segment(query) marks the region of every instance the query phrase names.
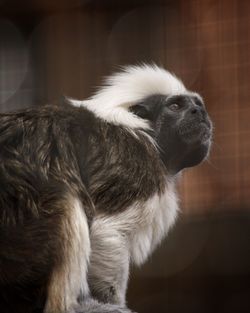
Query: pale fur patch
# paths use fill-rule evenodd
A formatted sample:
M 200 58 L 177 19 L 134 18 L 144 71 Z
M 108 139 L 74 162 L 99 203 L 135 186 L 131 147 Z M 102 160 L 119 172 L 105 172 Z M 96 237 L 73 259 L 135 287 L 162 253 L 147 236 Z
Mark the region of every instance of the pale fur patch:
M 131 261 L 138 265 L 143 264 L 149 255 L 160 242 L 174 223 L 178 210 L 178 203 L 173 182 L 167 182 L 165 193 L 159 194 L 157 193 L 144 203 L 136 203 L 121 213 L 111 216 L 99 216 L 95 222 L 98 226 L 99 231 L 102 232 L 103 237 L 107 236 L 112 238 L 113 241 L 117 241 L 116 245 L 122 249 L 124 242 L 124 238 L 126 238 L 126 244 L 130 254 Z M 113 256 L 118 258 L 119 253 L 114 251 Z
M 140 66 L 131 66 L 125 67 L 123 71 L 112 75 L 106 79 L 105 86 L 100 89 L 89 99 L 82 101 L 70 99 L 68 100 L 75 106 L 82 106 L 93 112 L 97 116 L 105 120 L 114 124 L 121 125 L 131 128 L 137 128 L 148 129 L 149 125 L 147 121 L 137 116 L 129 111 L 129 107 L 146 97 L 156 94 L 169 95 L 188 93 L 182 82 L 174 75 L 162 68 L 155 65 L 147 65 L 145 64 Z
M 87 269 L 89 261 L 90 251 L 90 244 L 88 223 L 83 209 L 81 203 L 78 199 L 71 197 L 65 201 L 64 205 L 69 214 L 63 221 L 62 230 L 64 238 L 64 243 L 62 259 L 62 266 L 56 267 L 52 275 L 48 290 L 48 298 L 45 311 L 47 313 L 58 313 L 65 312 L 77 304 L 77 298 L 80 294 L 87 295 L 89 294 L 89 290 L 87 282 Z
M 171 227 L 173 226 L 177 216 L 178 210 L 178 201 L 175 192 L 173 183 L 168 183 L 164 193 L 160 195 L 156 194 L 152 197 L 144 204 L 145 214 L 145 219 L 137 232 L 131 236 L 131 256 L 132 260 L 135 264 L 139 265 L 145 262 L 148 257 L 165 236 Z

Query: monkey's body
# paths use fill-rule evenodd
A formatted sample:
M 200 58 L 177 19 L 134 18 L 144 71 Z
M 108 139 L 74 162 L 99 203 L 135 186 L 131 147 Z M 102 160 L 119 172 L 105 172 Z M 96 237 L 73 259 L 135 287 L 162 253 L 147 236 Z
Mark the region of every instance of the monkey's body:
M 150 225 L 155 217 L 153 211 L 158 208 L 150 208 L 150 199 L 154 196 L 154 204 L 163 202 L 166 211 L 167 199 L 163 199 L 167 185 L 165 169 L 158 155 L 155 155 L 155 148 L 139 129 L 133 134 L 124 127 L 119 127 L 103 122 L 85 109 L 67 105 L 63 107 L 48 106 L 13 114 L 5 114 L 0 116 L 1 160 L 0 170 L 1 236 L 0 257 L 2 262 L 7 264 L 10 271 L 6 272 L 4 267 L 0 267 L 0 280 L 1 284 L 39 281 L 49 285 L 50 274 L 55 265 L 61 262 L 61 258 L 64 253 L 62 238 L 67 230 L 61 224 L 71 207 L 71 201 L 80 201 L 87 218 L 93 237 L 101 237 L 93 239 L 92 259 L 95 252 L 99 257 L 93 260 L 93 266 L 100 268 L 100 276 L 98 283 L 93 282 L 93 292 L 105 301 L 117 298 L 117 302 L 125 303 L 124 295 L 116 294 L 113 276 L 121 275 L 121 283 L 126 282 L 126 269 L 120 271 L 123 262 L 127 265 L 129 256 L 140 264 L 151 249 L 162 238 L 143 238 L 153 242 L 141 243 L 137 230 Z M 117 268 L 114 268 L 110 258 L 117 252 Z M 97 274 L 90 271 L 90 285 L 92 276 L 93 280 L 98 280 Z M 128 253 L 130 242 L 136 235 L 135 244 Z M 140 203 L 140 215 L 132 206 Z M 103 294 L 103 284 L 106 284 L 107 294 Z M 98 249 L 98 245 L 106 245 L 105 249 Z M 122 252 L 122 245 L 126 245 L 126 251 Z M 112 217 L 103 218 L 108 212 Z M 86 261 L 89 257 L 89 251 L 86 251 Z M 170 222 L 162 221 L 167 227 Z M 118 224 L 110 231 L 112 224 Z M 137 249 L 136 244 L 143 246 Z M 76 156 L 81 155 L 81 160 Z
M 67 103 L 60 107 L 46 106 L 0 116 L 0 287 L 35 284 L 38 288 L 40 298 L 46 298 L 45 313 L 82 312 L 86 313 L 129 312 L 125 307 L 125 296 L 130 261 L 140 265 L 161 240 L 174 222 L 178 208 L 174 187 L 174 179 L 173 170 L 183 167 L 183 162 L 173 163 L 172 158 L 161 154 L 156 146 L 164 147 L 168 137 L 160 128 L 166 131 L 164 119 L 168 116 L 170 126 L 176 118 L 175 113 L 166 115 L 162 104 L 150 109 L 147 103 L 152 99 L 143 101 L 143 105 L 137 103 L 136 114 L 130 112 L 126 121 L 121 123 L 119 113 L 115 122 L 102 117 L 94 110 L 89 110 L 88 105 L 77 107 Z M 187 133 L 197 151 L 195 163 L 199 163 L 207 153 L 208 146 L 206 138 L 210 121 L 202 110 L 194 116 L 200 125 L 198 135 Z M 153 129 L 147 128 L 140 116 L 145 113 L 145 107 Z M 173 148 L 173 152 L 186 147 L 186 139 L 181 144 Z M 180 138 L 180 143 L 183 137 L 179 132 L 174 135 Z M 185 166 L 192 164 L 193 160 L 187 160 Z M 78 308 L 77 299 L 82 299 L 81 304 Z M 161 134 L 164 134 L 164 145 L 162 141 Z M 157 102 L 163 102 L 159 96 Z

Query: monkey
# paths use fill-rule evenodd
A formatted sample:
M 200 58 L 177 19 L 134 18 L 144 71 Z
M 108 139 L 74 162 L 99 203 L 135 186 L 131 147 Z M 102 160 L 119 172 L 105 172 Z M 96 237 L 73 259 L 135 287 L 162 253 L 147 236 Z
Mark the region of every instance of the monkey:
M 0 288 L 21 288 L 35 284 L 39 291 L 39 297 L 45 298 L 41 313 L 129 313 L 126 303 L 126 292 L 130 264 L 142 265 L 160 243 L 174 224 L 178 214 L 179 203 L 175 188 L 177 178 L 182 170 L 199 164 L 209 155 L 212 139 L 212 123 L 202 98 L 198 93 L 189 91 L 175 75 L 154 64 L 130 65 L 108 77 L 102 87 L 87 100 L 66 99 L 62 105 L 48 105 L 0 114 Z

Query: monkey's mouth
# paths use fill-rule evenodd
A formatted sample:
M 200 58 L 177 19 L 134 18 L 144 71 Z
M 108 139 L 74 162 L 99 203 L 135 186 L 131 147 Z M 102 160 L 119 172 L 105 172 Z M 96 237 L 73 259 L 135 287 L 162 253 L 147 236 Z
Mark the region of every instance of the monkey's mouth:
M 210 121 L 202 121 L 200 122 L 191 122 L 180 125 L 179 130 L 178 132 L 182 139 L 183 140 L 190 143 L 192 142 L 195 143 L 205 143 L 210 141 L 212 136 L 212 126 Z

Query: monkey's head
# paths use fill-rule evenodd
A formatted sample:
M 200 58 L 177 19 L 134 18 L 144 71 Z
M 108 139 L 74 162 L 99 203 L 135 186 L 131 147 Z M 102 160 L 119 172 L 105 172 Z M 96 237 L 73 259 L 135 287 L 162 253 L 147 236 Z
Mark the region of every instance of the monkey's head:
M 148 132 L 153 136 L 156 143 L 159 148 L 161 157 L 169 173 L 175 174 L 184 168 L 196 165 L 202 161 L 207 156 L 211 144 L 212 124 L 205 108 L 202 98 L 196 93 L 188 91 L 180 80 L 166 70 L 155 65 L 148 65 L 144 64 L 140 66 L 129 66 L 124 68 L 123 71 L 116 73 L 107 78 L 104 87 L 98 90 L 96 94 L 86 101 L 74 101 L 74 105 L 83 105 L 94 112 L 98 116 L 110 123 L 118 125 L 122 125 L 129 129 L 141 129 Z
M 161 157 L 169 172 L 175 174 L 184 168 L 193 166 L 199 164 L 207 156 L 211 144 L 212 124 L 206 111 L 204 103 L 202 99 L 198 94 L 189 92 L 189 93 L 174 95 L 168 95 L 157 94 L 146 97 L 130 108 L 133 113 L 140 117 L 149 121 L 152 129 L 154 138 L 160 150 Z

